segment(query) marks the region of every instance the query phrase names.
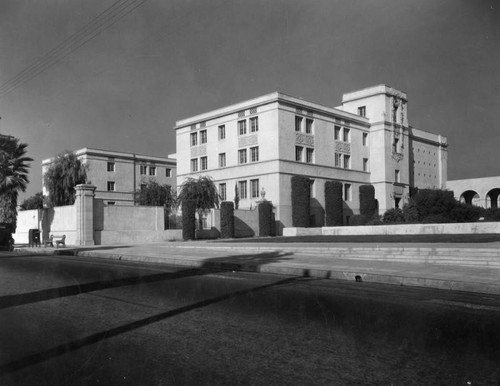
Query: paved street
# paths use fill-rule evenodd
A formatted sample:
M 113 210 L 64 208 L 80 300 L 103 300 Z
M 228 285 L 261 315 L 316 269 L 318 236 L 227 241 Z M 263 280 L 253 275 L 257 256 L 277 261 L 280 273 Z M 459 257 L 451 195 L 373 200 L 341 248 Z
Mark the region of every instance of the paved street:
M 2 253 L 0 260 L 0 385 L 175 384 L 450 384 L 494 384 L 499 381 L 500 339 L 500 298 L 496 295 L 445 291 L 433 289 L 266 274 L 221 271 L 215 268 L 180 267 L 66 256 L 31 256 L 20 253 Z

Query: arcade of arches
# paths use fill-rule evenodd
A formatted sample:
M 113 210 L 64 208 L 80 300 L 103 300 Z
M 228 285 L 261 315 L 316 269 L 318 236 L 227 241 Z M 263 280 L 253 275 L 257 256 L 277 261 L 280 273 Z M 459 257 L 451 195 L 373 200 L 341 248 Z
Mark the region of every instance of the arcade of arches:
M 490 177 L 486 178 L 482 178 L 463 180 L 453 180 L 447 182 L 447 189 L 453 191 L 455 198 L 461 202 L 478 206 L 485 208 L 499 208 L 500 206 L 499 200 L 500 196 L 500 177 Z

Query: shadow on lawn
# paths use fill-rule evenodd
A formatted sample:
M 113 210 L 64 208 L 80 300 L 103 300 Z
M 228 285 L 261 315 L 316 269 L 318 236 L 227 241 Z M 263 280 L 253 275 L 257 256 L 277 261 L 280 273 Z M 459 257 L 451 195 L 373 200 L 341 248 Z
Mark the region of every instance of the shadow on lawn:
M 69 296 L 112 288 L 149 283 L 165 280 L 170 280 L 214 273 L 231 269 L 236 271 L 243 264 L 250 264 L 258 269 L 260 265 L 283 260 L 284 253 L 264 253 L 250 256 L 241 256 L 237 255 L 211 259 L 207 260 L 201 268 L 187 269 L 172 273 L 165 273 L 102 281 L 44 290 L 25 294 L 5 296 L 0 298 L 0 309 L 30 303 Z M 17 359 L 0 365 L 0 374 L 7 374 L 48 360 L 119 335 L 166 319 L 186 312 L 240 296 L 274 287 L 291 283 L 300 279 L 300 277 L 293 277 L 276 281 L 272 283 L 220 295 L 175 309 L 159 313 L 148 317 L 62 344 L 40 352 Z

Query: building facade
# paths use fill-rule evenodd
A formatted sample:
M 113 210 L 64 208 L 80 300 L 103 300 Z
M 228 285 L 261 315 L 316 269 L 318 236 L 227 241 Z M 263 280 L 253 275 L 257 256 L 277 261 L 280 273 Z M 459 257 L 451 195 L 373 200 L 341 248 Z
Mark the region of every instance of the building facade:
M 105 205 L 134 205 L 134 197 L 137 190 L 151 179 L 161 184 L 165 184 L 176 187 L 176 163 L 175 159 L 104 150 L 84 148 L 74 152 L 87 168 L 87 181 L 96 187 L 95 198 L 103 200 Z M 55 158 L 51 158 L 42 161 L 42 180 L 47 169 L 53 162 Z M 43 184 L 43 195 L 47 194 L 45 184 Z
M 500 186 L 500 176 L 495 176 L 491 177 L 464 179 L 447 181 L 446 189 L 453 191 L 456 199 L 462 202 L 485 208 L 499 208 Z
M 240 208 L 253 208 L 262 195 L 274 203 L 276 218 L 281 228 L 292 226 L 291 179 L 295 174 L 311 178 L 311 227 L 324 225 L 324 185 L 326 181 L 335 180 L 342 182 L 344 199 L 344 221 L 347 225 L 351 216 L 359 213 L 359 185 L 370 184 L 374 186 L 381 213 L 390 208 L 401 207 L 408 200 L 410 187 L 445 188 L 447 160 L 447 138 L 411 127 L 408 122 L 407 109 L 407 97 L 405 93 L 384 85 L 344 94 L 341 106 L 331 108 L 277 92 L 185 119 L 176 122 L 177 168 L 177 187 L 187 178 L 206 174 L 213 179 L 223 200 L 234 200 L 237 191 Z

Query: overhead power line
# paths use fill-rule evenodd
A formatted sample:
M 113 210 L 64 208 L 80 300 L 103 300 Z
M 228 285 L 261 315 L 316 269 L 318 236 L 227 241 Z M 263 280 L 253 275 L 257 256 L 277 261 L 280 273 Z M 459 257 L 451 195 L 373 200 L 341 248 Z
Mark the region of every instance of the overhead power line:
M 109 28 L 121 19 L 133 11 L 148 0 L 118 0 L 111 6 L 98 15 L 94 19 L 81 29 L 58 45 L 15 76 L 0 86 L 0 98 L 11 92 L 60 61 L 68 55 Z

